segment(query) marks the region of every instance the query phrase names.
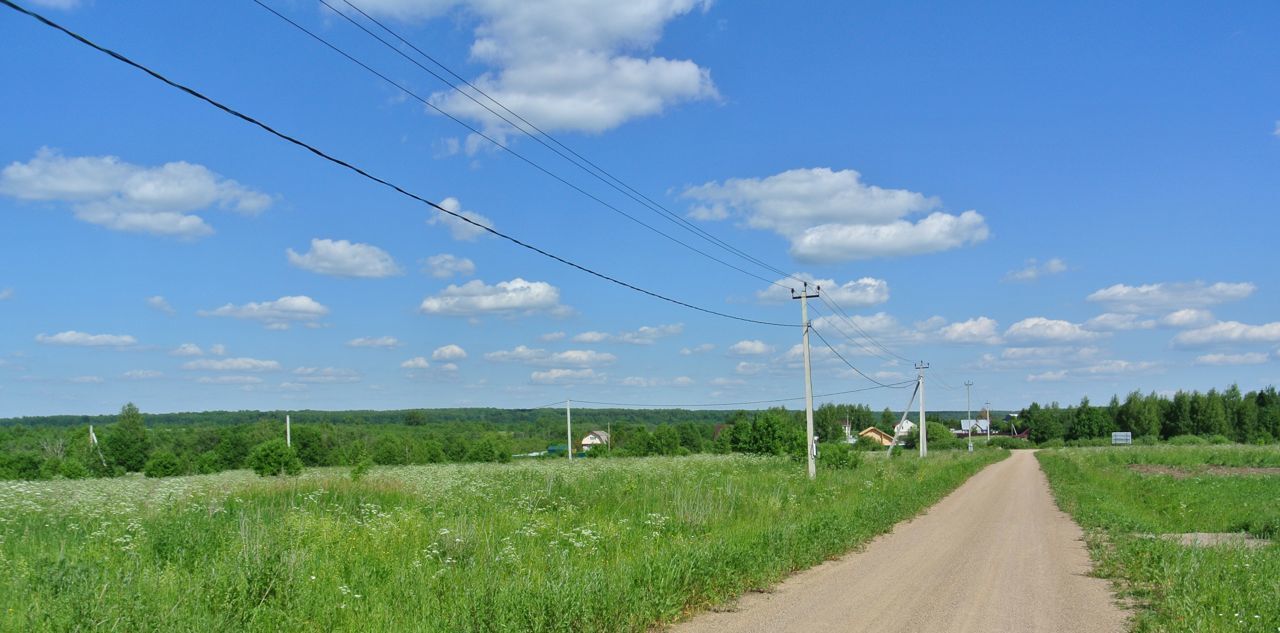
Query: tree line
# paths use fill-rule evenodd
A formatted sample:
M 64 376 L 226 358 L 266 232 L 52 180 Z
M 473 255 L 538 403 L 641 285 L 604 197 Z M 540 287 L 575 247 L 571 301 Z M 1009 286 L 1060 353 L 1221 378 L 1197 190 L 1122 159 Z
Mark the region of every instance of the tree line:
M 1020 412 L 1015 423 L 1027 431 L 1029 440 L 1039 443 L 1055 440 L 1082 440 L 1109 437 L 1112 432 L 1131 432 L 1134 436 L 1166 440 L 1180 436 L 1220 437 L 1229 441 L 1252 444 L 1276 442 L 1280 437 L 1280 397 L 1274 387 L 1243 393 L 1235 384 L 1223 391 L 1212 389 L 1205 393 L 1197 391 L 1179 391 L 1169 397 L 1153 393 L 1132 392 L 1122 401 L 1114 395 L 1107 405 L 1093 405 L 1086 396 L 1078 405 L 1062 407 L 1056 402 L 1043 406 L 1034 402 Z

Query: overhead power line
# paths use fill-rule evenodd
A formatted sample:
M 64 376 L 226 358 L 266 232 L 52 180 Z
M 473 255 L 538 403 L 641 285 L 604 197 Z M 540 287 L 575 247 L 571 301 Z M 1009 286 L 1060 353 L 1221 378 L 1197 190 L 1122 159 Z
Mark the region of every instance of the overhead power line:
M 851 334 L 841 326 L 841 317 L 833 313 L 831 314 L 828 322 L 833 326 L 835 330 L 843 336 L 851 343 L 855 345 L 867 354 L 888 362 L 896 362 L 893 357 L 888 356 L 878 351 L 873 347 L 869 347 L 861 340 L 856 336 Z M 824 313 L 815 306 L 812 309 L 821 316 Z
M 763 282 L 772 284 L 776 282 L 751 272 L 704 251 L 649 224 L 586 190 L 523 154 L 439 107 L 428 99 L 389 77 L 320 35 L 274 9 L 261 0 L 252 0 L 258 5 L 301 32 L 373 75 L 491 144 L 495 147 L 517 158 L 531 167 L 585 197 L 666 239 L 706 258 Z M 407 56 L 401 51 L 330 5 L 322 0 L 323 4 L 360 28 L 370 35 L 442 81 L 449 82 Z
M 741 406 L 776 403 L 804 400 L 805 396 L 796 397 L 738 402 L 664 404 L 605 402 L 573 399 L 574 404 L 589 404 L 607 406 L 664 408 L 689 408 Z M 814 398 L 822 398 L 868 391 L 887 387 L 892 388 L 901 388 L 915 383 L 914 379 L 895 384 L 866 387 L 857 389 L 820 394 L 815 394 Z
M 257 127 L 282 140 L 306 150 L 323 159 L 403 195 L 523 248 L 580 271 L 647 296 L 707 314 L 749 323 L 781 327 L 797 327 L 793 324 L 765 321 L 730 314 L 699 306 L 654 292 L 597 271 L 535 246 L 505 233 L 479 223 L 375 175 L 351 163 L 338 158 L 304 141 L 279 131 L 273 127 L 253 117 L 220 102 L 188 86 L 170 79 L 158 72 L 119 53 L 100 45 L 36 12 L 27 9 L 9 0 L 0 0 L 2 4 L 68 36 L 85 45 L 139 70 L 164 83 L 202 101 L 232 116 Z
M 844 321 L 848 323 L 862 335 L 868 341 L 885 352 L 905 362 L 913 362 L 913 361 L 895 352 L 877 340 L 865 331 L 841 306 L 828 296 L 824 296 L 823 300 L 835 311 L 844 318 Z
M 859 375 L 866 379 L 883 387 L 889 387 L 890 385 L 881 382 L 867 375 L 843 357 L 822 335 L 817 329 L 811 327 L 810 329 L 816 334 L 826 347 L 851 369 Z
M 349 0 L 342 2 L 391 36 L 452 77 L 453 82 L 425 66 L 345 13 L 337 9 L 326 0 L 319 1 L 367 34 L 479 106 L 580 169 L 653 212 L 721 248 L 778 275 L 798 281 L 804 281 L 738 248 L 682 217 L 628 184 L 613 174 L 508 107 L 500 101 L 468 80 L 397 32 Z M 520 122 L 519 125 L 484 101 L 489 102 Z M 460 86 L 464 85 L 486 100 L 481 100 Z

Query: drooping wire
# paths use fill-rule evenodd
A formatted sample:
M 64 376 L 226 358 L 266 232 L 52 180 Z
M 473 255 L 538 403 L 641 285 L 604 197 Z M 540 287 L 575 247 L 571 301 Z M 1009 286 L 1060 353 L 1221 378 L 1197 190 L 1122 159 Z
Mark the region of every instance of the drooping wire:
M 841 327 L 841 320 L 839 316 L 832 314 L 827 322 L 831 324 L 835 329 L 849 341 L 871 356 L 890 362 L 896 362 L 893 358 L 886 355 L 872 347 L 868 347 L 857 337 L 848 333 L 849 332 Z M 824 314 L 814 305 L 809 309 L 821 316 Z
M 810 326 L 810 330 L 815 334 L 832 353 L 857 374 L 870 381 L 882 387 L 889 387 L 890 385 L 881 382 L 867 375 L 843 357 L 822 335 L 817 329 Z
M 351 62 L 476 135 L 585 197 L 647 229 L 652 232 L 704 257 L 764 282 L 773 284 L 777 282 L 753 273 L 697 248 L 649 224 L 613 205 L 553 172 L 526 156 L 440 108 L 429 100 L 370 66 L 321 36 L 272 8 L 261 0 L 252 0 L 256 4 Z M 345 14 L 338 13 L 350 20 Z
M 479 106 L 580 169 L 650 210 L 706 240 L 767 270 L 799 282 L 804 281 L 741 250 L 702 228 L 690 222 L 626 183 L 610 172 L 512 110 L 479 87 L 472 83 L 349 0 L 341 0 L 349 7 L 390 35 L 454 78 L 452 82 L 414 59 L 343 12 L 336 9 L 326 0 L 319 1 L 327 7 L 361 30 Z M 520 122 L 518 124 L 462 88 L 459 84 L 466 86 Z
M 869 334 L 832 298 L 825 295 L 820 295 L 820 298 L 830 307 L 840 315 L 858 332 L 871 343 L 885 352 L 905 362 L 913 362 L 912 360 L 901 355 L 895 352 L 877 340 Z
M 100 45 L 36 12 L 27 9 L 9 0 L 0 0 L 0 3 L 70 37 L 78 42 L 136 69 L 180 91 L 205 102 L 223 112 L 259 128 L 280 139 L 304 149 L 321 158 L 403 195 L 523 248 L 598 278 L 645 295 L 693 310 L 742 322 L 781 327 L 798 327 L 794 324 L 771 322 L 733 315 L 691 304 L 634 285 L 569 260 L 475 221 L 370 173 L 362 168 L 333 156 L 306 142 L 284 133 L 253 117 L 220 102 L 190 87 L 170 79 L 158 72 L 117 52 Z
M 635 407 L 668 408 L 688 408 L 741 406 L 787 402 L 805 400 L 804 396 L 796 397 L 738 402 L 716 403 L 653 404 L 647 403 L 626 403 L 593 401 L 573 399 L 573 403 L 578 403 L 608 406 Z M 868 391 L 883 388 L 903 388 L 916 381 L 912 380 L 901 383 L 896 383 L 821 394 L 814 394 L 813 398 L 822 398 Z

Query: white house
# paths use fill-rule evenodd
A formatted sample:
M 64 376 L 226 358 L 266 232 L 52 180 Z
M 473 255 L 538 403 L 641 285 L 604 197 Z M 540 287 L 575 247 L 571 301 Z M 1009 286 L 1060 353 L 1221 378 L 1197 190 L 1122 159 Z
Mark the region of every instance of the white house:
M 584 451 L 589 449 L 594 446 L 599 445 L 609 445 L 610 441 L 609 432 L 596 430 L 592 431 L 583 438 L 581 442 L 581 446 Z
M 895 426 L 895 436 L 902 437 L 908 435 L 917 425 L 913 422 L 909 420 L 905 420 Z

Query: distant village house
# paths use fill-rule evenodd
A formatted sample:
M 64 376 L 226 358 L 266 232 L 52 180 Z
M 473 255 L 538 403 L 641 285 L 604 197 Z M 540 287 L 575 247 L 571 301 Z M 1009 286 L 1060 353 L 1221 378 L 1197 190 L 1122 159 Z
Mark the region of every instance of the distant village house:
M 893 436 L 873 426 L 863 430 L 858 434 L 859 442 L 868 441 L 877 443 L 881 446 L 888 446 L 894 443 Z
M 588 435 L 584 437 L 581 443 L 582 450 L 590 450 L 592 446 L 603 445 L 608 446 L 610 442 L 609 432 L 597 430 L 591 431 Z

